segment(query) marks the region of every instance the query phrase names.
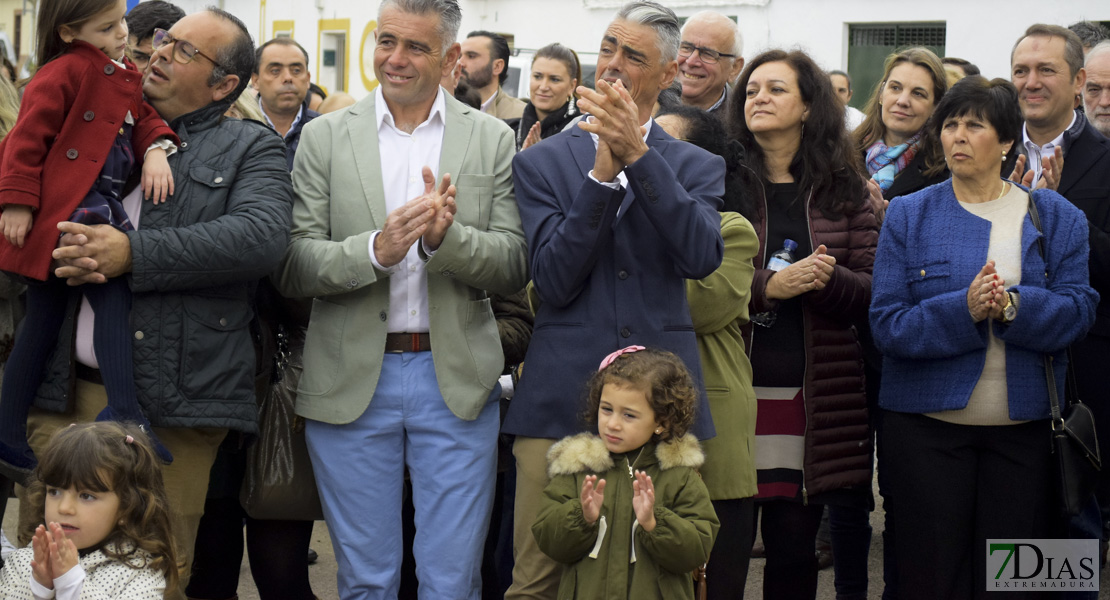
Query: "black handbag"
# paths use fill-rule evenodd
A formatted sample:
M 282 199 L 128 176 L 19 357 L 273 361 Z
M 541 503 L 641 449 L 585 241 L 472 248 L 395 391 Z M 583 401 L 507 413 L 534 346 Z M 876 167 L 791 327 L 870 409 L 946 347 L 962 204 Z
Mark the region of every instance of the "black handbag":
M 1052 433 L 1052 451 L 1057 456 L 1058 470 L 1058 484 L 1062 512 L 1069 517 L 1079 514 L 1094 492 L 1101 466 L 1101 459 L 1093 412 L 1078 397 L 1069 349 L 1068 354 L 1069 362 L 1066 375 L 1068 402 L 1066 406 L 1061 407 L 1056 386 L 1052 356 L 1045 354 L 1044 359 L 1047 386 L 1049 395 Z M 1029 212 L 1036 230 L 1041 231 L 1039 215 L 1030 193 Z M 1045 256 L 1043 235 L 1037 239 L 1041 255 Z
M 248 515 L 256 519 L 279 520 L 322 520 L 323 515 L 313 471 L 306 444 L 304 430 L 304 420 L 294 413 L 296 390 L 302 370 L 303 333 L 281 327 L 277 336 L 277 349 L 271 383 L 262 400 L 260 408 L 260 432 L 257 440 L 247 449 L 247 465 L 240 493 L 240 502 Z

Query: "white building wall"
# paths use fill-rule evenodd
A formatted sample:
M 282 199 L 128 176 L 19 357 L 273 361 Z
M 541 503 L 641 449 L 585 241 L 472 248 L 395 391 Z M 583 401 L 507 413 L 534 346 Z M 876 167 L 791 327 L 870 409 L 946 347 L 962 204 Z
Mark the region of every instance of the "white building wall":
M 744 55 L 749 59 L 765 48 L 798 46 L 810 53 L 826 69 L 847 67 L 849 23 L 946 22 L 946 54 L 967 59 L 979 66 L 987 77 L 1008 77 L 1010 48 L 1026 27 L 1036 21 L 1067 25 L 1082 19 L 1110 20 L 1110 0 L 1068 0 L 1062 3 L 1039 0 L 935 0 L 913 3 L 896 3 L 874 0 L 749 0 L 736 1 L 674 0 L 665 3 L 683 17 L 707 8 L 738 17 L 744 37 Z M 535 49 L 557 41 L 583 52 L 596 52 L 602 33 L 621 4 L 620 0 L 460 0 L 464 15 L 460 36 L 471 30 L 484 29 L 515 34 L 515 47 Z M 350 19 L 350 70 L 347 90 L 358 99 L 368 94 L 367 83 L 372 83 L 373 23 L 379 2 L 346 0 L 219 0 L 217 4 L 243 19 L 257 41 L 271 38 L 273 20 L 295 20 L 294 36 L 317 61 L 317 25 L 320 19 Z M 209 0 L 175 0 L 189 13 L 213 3 Z

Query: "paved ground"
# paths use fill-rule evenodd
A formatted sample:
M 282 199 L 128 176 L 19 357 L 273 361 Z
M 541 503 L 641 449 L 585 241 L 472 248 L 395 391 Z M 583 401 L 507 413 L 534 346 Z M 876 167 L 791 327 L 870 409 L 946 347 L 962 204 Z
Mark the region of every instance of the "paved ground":
M 322 600 L 338 599 L 335 580 L 336 564 L 326 526 L 323 522 L 318 522 L 315 527 L 311 545 L 320 555 L 318 562 L 309 568 L 313 591 Z M 881 596 L 882 570 L 882 547 L 881 543 L 882 511 L 875 511 L 871 519 L 874 530 L 869 563 L 870 579 L 869 600 L 879 600 Z M 751 562 L 745 597 L 751 599 L 761 599 L 763 560 L 755 559 Z M 239 600 L 259 600 L 259 596 L 251 579 L 248 562 L 244 557 L 240 581 Z M 818 598 L 822 600 L 836 600 L 833 585 L 833 572 L 831 568 L 820 572 Z M 16 499 L 9 501 L 3 524 L 5 531 L 14 531 L 17 511 Z M 1101 573 L 1099 600 L 1110 600 L 1110 568 Z

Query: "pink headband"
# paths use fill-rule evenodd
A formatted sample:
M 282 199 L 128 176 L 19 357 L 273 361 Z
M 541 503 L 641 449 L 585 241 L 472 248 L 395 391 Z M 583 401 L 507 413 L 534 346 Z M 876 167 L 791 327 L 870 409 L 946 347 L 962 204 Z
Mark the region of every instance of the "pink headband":
M 647 349 L 644 346 L 632 345 L 611 353 L 604 358 L 601 362 L 598 371 L 603 370 L 614 362 L 616 358 L 624 354 L 628 354 Z

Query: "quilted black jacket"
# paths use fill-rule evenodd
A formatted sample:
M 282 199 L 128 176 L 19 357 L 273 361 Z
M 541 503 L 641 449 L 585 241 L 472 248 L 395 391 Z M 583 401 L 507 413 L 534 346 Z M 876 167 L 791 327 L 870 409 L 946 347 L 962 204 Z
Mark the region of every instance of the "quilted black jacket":
M 176 193 L 161 205 L 143 202 L 139 230 L 128 232 L 134 266 L 128 276 L 133 297 L 130 324 L 133 334 L 134 369 L 139 402 L 153 425 L 167 427 L 223 427 L 253 433 L 257 431 L 257 411 L 254 392 L 255 353 L 248 325 L 253 315 L 251 297 L 258 280 L 276 267 L 288 243 L 293 193 L 282 140 L 270 128 L 255 122 L 223 118 L 227 103 L 219 102 L 181 117 L 170 124 L 182 141 L 177 154 L 170 158 Z M 75 386 L 73 355 L 77 301 L 76 294 L 34 405 L 60 413 L 69 409 Z

